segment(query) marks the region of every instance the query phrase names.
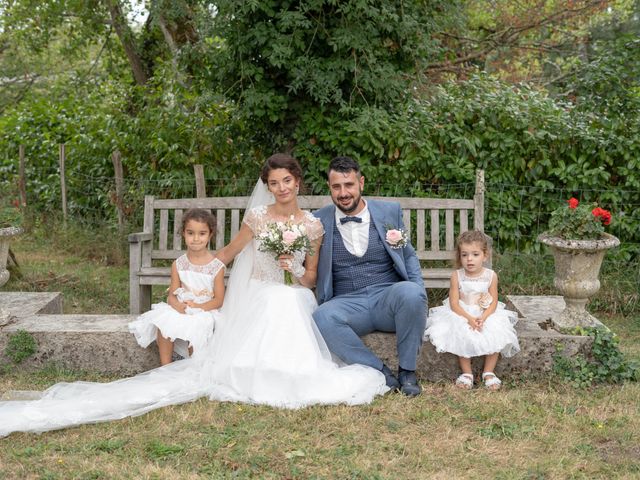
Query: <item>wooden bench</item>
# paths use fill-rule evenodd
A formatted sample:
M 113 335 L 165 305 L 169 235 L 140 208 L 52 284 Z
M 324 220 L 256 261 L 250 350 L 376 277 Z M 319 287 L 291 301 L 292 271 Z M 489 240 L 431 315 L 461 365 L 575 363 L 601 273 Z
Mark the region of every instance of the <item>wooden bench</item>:
M 243 213 L 249 197 L 213 197 L 182 199 L 157 199 L 152 196 L 145 196 L 143 232 L 129 234 L 130 250 L 130 313 L 136 314 L 149 310 L 151 302 L 151 289 L 153 285 L 170 285 L 170 262 L 184 253 L 180 231 L 183 212 L 191 208 L 203 208 L 212 210 L 217 218 L 217 232 L 212 241 L 213 249 L 221 249 L 239 230 Z M 455 239 L 458 234 L 469 229 L 471 215 L 474 229 L 484 231 L 484 172 L 479 169 L 476 173 L 475 193 L 472 199 L 418 198 L 402 197 L 366 197 L 399 202 L 403 210 L 403 220 L 422 265 L 422 273 L 427 288 L 448 288 L 452 268 L 444 265 L 455 257 Z M 329 196 L 299 196 L 298 201 L 301 208 L 314 211 L 332 202 Z

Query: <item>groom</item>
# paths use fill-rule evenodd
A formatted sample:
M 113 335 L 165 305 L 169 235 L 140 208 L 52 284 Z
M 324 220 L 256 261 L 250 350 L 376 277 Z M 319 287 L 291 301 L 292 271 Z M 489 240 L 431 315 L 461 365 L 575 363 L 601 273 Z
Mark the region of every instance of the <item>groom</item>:
M 401 207 L 396 203 L 362 199 L 364 177 L 357 162 L 349 157 L 336 157 L 331 161 L 328 172 L 328 184 L 334 205 L 327 206 L 314 213 L 322 222 L 325 231 L 319 257 L 317 292 L 319 307 L 315 310 L 313 317 L 331 352 L 348 364 L 358 363 L 378 369 L 385 375 L 387 385 L 393 390 L 399 390 L 407 396 L 416 396 L 422 391 L 415 374 L 416 362 L 425 327 L 427 299 L 418 258 L 409 241 L 398 233 L 404 231 Z M 370 350 L 366 347 L 360 337 L 377 330 L 396 333 L 399 366 L 398 377 Z

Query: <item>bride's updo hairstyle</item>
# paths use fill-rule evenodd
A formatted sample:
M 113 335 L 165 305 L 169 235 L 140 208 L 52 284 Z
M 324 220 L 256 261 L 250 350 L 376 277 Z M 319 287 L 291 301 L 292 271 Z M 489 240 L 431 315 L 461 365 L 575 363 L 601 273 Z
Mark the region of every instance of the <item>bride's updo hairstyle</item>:
M 269 157 L 266 161 L 261 171 L 260 178 L 265 185 L 268 184 L 268 176 L 271 171 L 277 169 L 286 169 L 294 176 L 299 183 L 299 188 L 300 192 L 304 192 L 303 173 L 300 165 L 297 160 L 288 154 L 276 153 Z
M 473 243 L 477 243 L 480 245 L 481 249 L 485 255 L 489 256 L 489 237 L 482 232 L 477 230 L 468 230 L 459 235 L 456 245 L 455 269 L 462 268 L 461 251 L 461 246 L 464 244 L 468 245 Z
M 193 208 L 186 211 L 183 216 L 182 221 L 181 232 L 184 233 L 186 226 L 189 221 L 194 220 L 198 222 L 207 224 L 208 227 L 212 235 L 216 233 L 216 218 L 214 214 L 209 211 L 205 209 L 197 208 Z

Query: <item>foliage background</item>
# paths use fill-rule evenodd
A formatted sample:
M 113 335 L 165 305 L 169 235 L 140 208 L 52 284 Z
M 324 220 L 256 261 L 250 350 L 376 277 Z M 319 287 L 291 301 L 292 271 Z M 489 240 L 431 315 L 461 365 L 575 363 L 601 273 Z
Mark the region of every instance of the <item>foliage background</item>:
M 132 230 L 139 221 L 143 195 L 192 196 L 194 192 L 192 164 L 204 163 L 209 195 L 246 194 L 264 158 L 275 151 L 289 151 L 301 160 L 311 192 L 324 192 L 324 172 L 331 157 L 348 154 L 362 162 L 369 193 L 412 196 L 470 194 L 476 168 L 485 169 L 487 182 L 487 229 L 500 251 L 532 252 L 540 249 L 534 238 L 545 228 L 550 212 L 572 195 L 613 211 L 612 232 L 623 240 L 620 261 L 637 260 L 640 231 L 640 57 L 640 1 L 550 1 L 506 2 L 329 0 L 232 2 L 195 0 L 119 2 L 115 0 L 45 2 L 1 0 L 0 5 L 0 65 L 4 76 L 0 84 L 0 184 L 5 211 L 17 197 L 18 145 L 26 146 L 27 207 L 31 214 L 50 216 L 60 210 L 58 143 L 67 144 L 67 180 L 71 213 L 75 218 L 115 222 L 112 151 L 122 152 L 126 182 L 125 204 Z

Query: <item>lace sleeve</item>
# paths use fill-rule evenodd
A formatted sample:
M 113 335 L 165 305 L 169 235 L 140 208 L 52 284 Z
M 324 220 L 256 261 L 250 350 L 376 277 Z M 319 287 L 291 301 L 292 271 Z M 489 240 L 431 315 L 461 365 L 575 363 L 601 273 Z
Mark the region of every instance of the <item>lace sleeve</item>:
M 216 257 L 213 261 L 209 263 L 209 270 L 207 273 L 211 275 L 215 278 L 220 271 L 220 270 L 224 270 L 227 268 L 226 267 L 222 261 L 221 261 Z
M 308 236 L 311 241 L 315 240 L 322 236 L 324 233 L 322 222 L 312 214 L 309 212 L 307 212 L 306 219 L 306 225 Z
M 266 206 L 259 206 L 249 210 L 246 214 L 242 222 L 247 225 L 251 229 L 254 234 L 259 230 L 261 222 L 266 212 Z

